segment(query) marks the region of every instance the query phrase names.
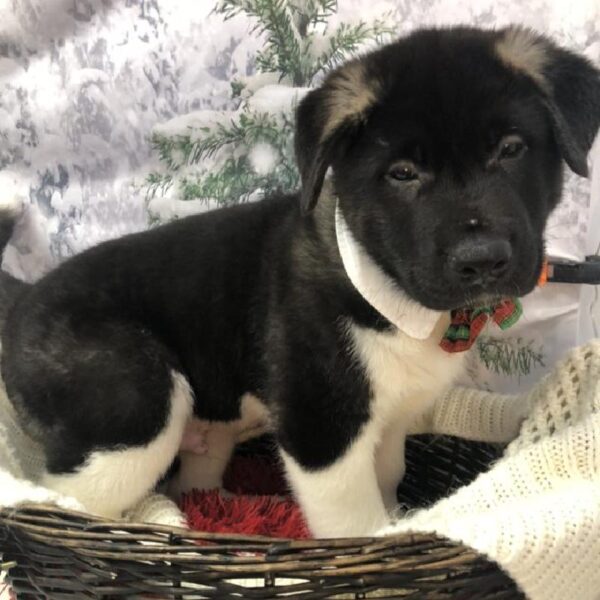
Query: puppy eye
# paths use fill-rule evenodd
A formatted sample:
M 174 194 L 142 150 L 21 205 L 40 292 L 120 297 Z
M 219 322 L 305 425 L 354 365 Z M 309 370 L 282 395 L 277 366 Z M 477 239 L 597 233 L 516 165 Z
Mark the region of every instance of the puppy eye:
M 516 134 L 511 134 L 502 138 L 498 146 L 497 155 L 497 160 L 514 159 L 520 158 L 524 154 L 528 147 L 522 137 Z
M 395 181 L 403 182 L 407 182 L 415 180 L 419 178 L 419 174 L 414 164 L 407 162 L 401 162 L 393 165 L 387 172 L 387 177 Z

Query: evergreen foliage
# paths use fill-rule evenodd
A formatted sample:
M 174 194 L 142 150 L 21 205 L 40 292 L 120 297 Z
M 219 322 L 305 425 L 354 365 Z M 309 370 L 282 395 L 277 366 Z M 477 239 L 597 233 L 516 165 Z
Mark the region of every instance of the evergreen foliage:
M 543 353 L 541 348 L 535 348 L 533 342 L 525 340 L 521 337 L 501 338 L 490 336 L 480 336 L 477 343 L 477 347 L 480 359 L 487 369 L 497 374 L 518 376 L 527 375 L 536 368 L 545 366 Z
M 148 199 L 169 193 L 182 200 L 203 200 L 220 205 L 234 204 L 278 190 L 290 191 L 298 187 L 299 179 L 293 157 L 293 99 L 283 111 L 279 108 L 272 112 L 258 111 L 250 100 L 260 87 L 255 89 L 243 78 L 232 82 L 232 98 L 240 98 L 239 108 L 201 127 L 189 126 L 188 131 L 167 136 L 158 129 L 152 137 L 152 144 L 158 155 L 163 168 L 147 176 L 146 187 Z M 328 22 L 337 11 L 337 0 L 220 0 L 214 11 L 227 19 L 242 14 L 253 20 L 251 32 L 264 38 L 264 49 L 256 55 L 256 69 L 258 73 L 274 75 L 264 81 L 284 86 L 307 88 L 326 72 L 368 43 L 380 43 L 392 30 L 384 18 L 370 23 L 360 21 L 352 24 L 342 23 L 330 32 Z M 257 169 L 252 160 L 252 151 L 258 144 L 268 148 L 272 157 L 270 170 Z

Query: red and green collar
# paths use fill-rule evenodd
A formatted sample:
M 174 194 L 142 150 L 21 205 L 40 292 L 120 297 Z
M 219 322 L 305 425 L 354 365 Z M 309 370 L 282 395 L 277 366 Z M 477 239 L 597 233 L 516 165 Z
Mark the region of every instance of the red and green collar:
M 522 305 L 518 298 L 502 300 L 494 306 L 460 309 L 451 312 L 451 322 L 440 343 L 440 347 L 447 352 L 451 353 L 465 351 L 471 348 L 481 332 L 490 319 L 503 330 L 510 328 L 518 321 L 522 314 Z

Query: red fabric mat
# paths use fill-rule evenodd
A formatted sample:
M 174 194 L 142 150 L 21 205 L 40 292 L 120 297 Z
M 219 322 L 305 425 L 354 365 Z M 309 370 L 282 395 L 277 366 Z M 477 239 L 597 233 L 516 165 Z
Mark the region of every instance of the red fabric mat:
M 191 528 L 198 531 L 268 536 L 276 538 L 308 538 L 310 535 L 299 508 L 289 495 L 286 483 L 280 468 L 275 462 L 266 458 L 250 457 L 234 457 L 224 477 L 224 487 L 232 496 L 224 495 L 218 490 L 201 491 L 195 490 L 182 496 L 181 507 L 187 517 Z

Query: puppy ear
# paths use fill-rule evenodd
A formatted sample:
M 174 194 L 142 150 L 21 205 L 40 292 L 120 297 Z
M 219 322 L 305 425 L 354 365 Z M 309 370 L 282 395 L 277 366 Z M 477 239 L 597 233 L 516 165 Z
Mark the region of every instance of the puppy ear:
M 600 71 L 583 57 L 557 46 L 546 38 L 528 29 L 517 27 L 511 27 L 501 32 L 499 40 L 496 45 L 496 50 L 502 61 L 509 66 L 525 74 L 534 80 L 541 92 L 552 123 L 555 137 L 565 161 L 572 170 L 583 177 L 588 175 L 587 156 L 600 126 Z
M 296 114 L 295 152 L 302 183 L 301 198 L 302 209 L 307 212 L 313 209 L 317 202 L 321 191 L 325 175 L 336 153 L 340 151 L 342 145 L 365 119 L 369 110 L 376 103 L 379 93 L 379 87 L 376 78 L 368 76 L 366 62 L 355 59 L 331 73 L 320 87 L 306 95 L 298 107 Z

